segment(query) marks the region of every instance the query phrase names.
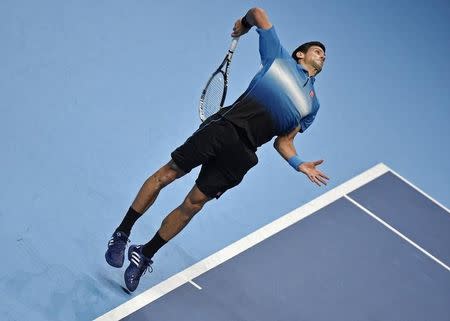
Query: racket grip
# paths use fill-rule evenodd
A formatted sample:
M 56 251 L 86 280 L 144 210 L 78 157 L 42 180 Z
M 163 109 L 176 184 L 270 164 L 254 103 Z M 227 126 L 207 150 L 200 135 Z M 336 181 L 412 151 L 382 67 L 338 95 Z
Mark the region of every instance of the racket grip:
M 236 49 L 239 38 L 240 37 L 233 37 L 229 50 L 230 52 L 234 52 L 235 48 Z

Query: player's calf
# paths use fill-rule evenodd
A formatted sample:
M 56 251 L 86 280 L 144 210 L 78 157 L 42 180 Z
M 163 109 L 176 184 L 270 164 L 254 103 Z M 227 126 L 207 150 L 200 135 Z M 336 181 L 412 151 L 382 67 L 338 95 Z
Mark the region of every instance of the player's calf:
M 145 213 L 147 210 L 154 202 L 162 189 L 171 183 L 176 179 L 184 175 L 185 173 L 173 166 L 175 162 L 171 161 L 163 166 L 146 180 L 142 186 L 133 202 L 132 207 L 141 213 Z

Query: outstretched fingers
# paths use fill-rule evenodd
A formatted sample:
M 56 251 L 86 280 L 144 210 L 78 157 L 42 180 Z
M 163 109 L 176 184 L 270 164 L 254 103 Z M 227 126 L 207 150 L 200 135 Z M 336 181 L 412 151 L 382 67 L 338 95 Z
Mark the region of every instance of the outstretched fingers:
M 320 178 L 324 179 L 329 180 L 329 177 L 322 172 L 317 170 L 318 177 L 319 175 L 320 177 Z
M 327 178 L 326 178 L 322 176 L 318 175 L 317 178 L 317 180 L 321 182 L 323 185 L 327 185 Z
M 319 186 L 321 186 L 320 183 L 315 176 L 312 175 L 309 177 L 312 182 Z
M 326 175 L 319 171 L 316 171 L 312 174 L 308 175 L 308 177 L 311 181 L 319 186 L 323 185 L 327 185 L 327 180 L 329 179 Z

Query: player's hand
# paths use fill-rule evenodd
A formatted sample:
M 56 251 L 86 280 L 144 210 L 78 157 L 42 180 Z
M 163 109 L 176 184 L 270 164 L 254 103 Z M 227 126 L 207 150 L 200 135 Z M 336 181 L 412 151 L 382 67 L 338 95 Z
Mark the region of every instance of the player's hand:
M 308 176 L 308 177 L 311 181 L 319 186 L 323 185 L 327 185 L 327 180 L 329 180 L 329 178 L 323 173 L 317 169 L 315 167 L 323 163 L 323 160 L 319 160 L 317 161 L 309 162 L 305 162 L 300 165 L 299 168 L 300 172 L 301 172 Z
M 246 33 L 250 30 L 250 28 L 246 28 L 242 23 L 240 19 L 238 19 L 235 23 L 233 29 L 233 31 L 231 35 L 233 37 L 238 37 Z

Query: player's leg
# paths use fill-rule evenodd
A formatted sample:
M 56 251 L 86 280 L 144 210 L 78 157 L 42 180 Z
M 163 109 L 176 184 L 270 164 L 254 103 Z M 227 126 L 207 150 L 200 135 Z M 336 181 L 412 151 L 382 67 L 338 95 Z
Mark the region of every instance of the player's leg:
M 201 210 L 206 202 L 213 198 L 219 198 L 224 192 L 240 183 L 249 169 L 256 165 L 258 160 L 256 154 L 245 145 L 232 125 L 228 123 L 220 124 L 222 132 L 220 136 L 209 136 L 215 141 L 216 145 L 209 147 L 214 147 L 214 157 L 209 159 L 203 165 L 194 187 L 187 196 L 181 205 L 171 212 L 164 220 L 159 230 L 147 244 L 139 246 L 131 246 L 128 252 L 130 264 L 125 273 L 125 282 L 130 291 L 135 290 L 142 275 L 146 269 L 152 262 L 151 260 L 154 254 L 185 227 L 189 223 L 193 216 Z M 177 157 L 172 156 L 176 162 L 182 164 L 183 157 Z M 197 144 L 193 150 L 197 150 L 200 145 Z M 187 155 L 184 152 L 179 155 Z
M 126 216 L 123 222 L 118 230 L 129 232 L 129 224 L 134 222 L 153 204 L 162 188 L 163 188 L 178 178 L 188 173 L 194 168 L 202 164 L 207 163 L 209 159 L 214 158 L 216 153 L 227 136 L 226 134 L 227 126 L 222 122 L 215 121 L 208 126 L 204 124 L 190 137 L 186 141 L 186 142 L 171 153 L 172 160 L 147 179 L 141 188 L 130 208 L 131 214 Z M 129 215 L 130 220 L 126 220 Z
M 212 122 L 209 126 L 203 125 L 179 147 L 171 153 L 172 161 L 167 164 L 146 180 L 124 218 L 109 242 L 107 251 L 105 257 L 108 263 L 115 267 L 121 267 L 123 263 L 124 254 L 131 228 L 134 224 L 153 203 L 157 197 L 161 189 L 168 185 L 175 179 L 189 172 L 194 168 L 202 164 L 207 163 L 209 159 L 214 158 L 221 141 L 226 138 L 226 128 L 222 122 Z
M 131 245 L 128 251 L 128 256 L 130 263 L 125 272 L 124 276 L 125 284 L 130 291 L 134 291 L 139 284 L 140 278 L 152 262 L 151 259 L 156 252 L 170 240 L 180 232 L 203 207 L 211 198 L 206 195 L 195 185 L 191 190 L 182 203 L 169 214 L 163 221 L 159 230 L 149 242 L 144 245 Z
M 201 210 L 206 203 L 213 198 L 219 198 L 223 193 L 239 184 L 250 169 L 257 164 L 258 160 L 255 152 L 249 149 L 240 139 L 237 133 L 232 129 L 227 132 L 228 144 L 221 146 L 220 151 L 215 158 L 203 165 L 200 172 L 195 185 L 184 200 L 182 204 L 172 211 L 163 221 L 159 230 L 155 235 L 152 240 L 143 246 L 143 254 L 149 259 L 168 241 L 180 232 L 190 221 L 195 214 Z
M 121 267 L 123 264 L 125 250 L 132 227 L 136 222 L 147 210 L 155 201 L 160 191 L 176 179 L 184 175 L 184 172 L 178 168 L 172 160 L 170 162 L 163 166 L 146 180 L 139 191 L 132 205 L 128 210 L 119 226 L 116 229 L 111 239 L 108 244 L 108 248 L 105 254 L 106 261 L 113 267 Z
M 181 204 L 168 215 L 164 219 L 158 232 L 161 238 L 167 242 L 179 233 L 189 222 L 203 207 L 211 198 L 206 195 L 195 185 L 194 186 Z M 156 251 L 153 253 L 147 250 L 147 244 L 143 250 L 147 257 L 151 258 Z
M 172 160 L 162 167 L 147 179 L 142 186 L 133 202 L 131 207 L 136 211 L 140 213 L 145 213 L 149 207 L 153 204 L 157 197 L 160 191 L 165 187 L 171 183 L 177 178 L 181 177 L 185 174 Z

